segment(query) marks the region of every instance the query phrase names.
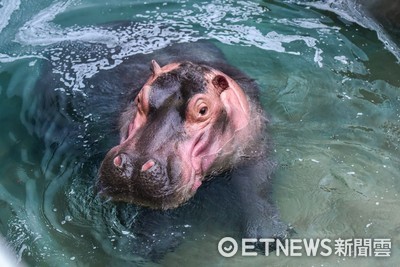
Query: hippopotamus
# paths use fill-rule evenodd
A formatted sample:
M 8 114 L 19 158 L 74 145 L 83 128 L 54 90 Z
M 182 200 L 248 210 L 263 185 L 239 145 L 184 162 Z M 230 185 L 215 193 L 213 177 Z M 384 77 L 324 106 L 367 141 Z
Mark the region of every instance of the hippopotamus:
M 276 163 L 270 158 L 271 142 L 267 130 L 268 118 L 260 104 L 258 87 L 255 81 L 227 61 L 221 51 L 211 42 L 199 41 L 192 43 L 176 43 L 150 53 L 140 53 L 124 58 L 121 63 L 88 76 L 84 82 L 85 94 L 74 93 L 68 94 L 53 88 L 66 88 L 58 73 L 51 72 L 51 65 L 44 69 L 37 86 L 41 91 L 45 88 L 50 88 L 46 94 L 33 94 L 34 103 L 42 103 L 43 110 L 34 114 L 36 128 L 44 132 L 43 136 L 50 147 L 56 147 L 59 155 L 52 157 L 62 159 L 68 153 L 75 153 L 83 165 L 77 172 L 93 173 L 95 196 L 107 202 L 112 201 L 119 209 L 121 223 L 131 228 L 134 235 L 132 252 L 144 257 L 163 255 L 179 244 L 179 234 L 171 235 L 170 230 L 178 227 L 175 218 L 182 218 L 178 225 L 187 225 L 186 219 L 196 223 L 208 213 L 231 214 L 240 217 L 237 232 L 241 233 L 236 237 L 273 238 L 286 238 L 289 226 L 281 221 L 278 210 L 271 197 L 272 185 L 271 177 Z M 66 43 L 64 53 L 71 52 L 75 55 L 92 53 L 97 49 L 104 49 L 97 45 L 73 43 Z M 197 201 L 208 202 L 202 207 L 190 208 L 190 204 Z M 184 228 L 185 233 L 190 231 L 194 228 Z M 218 207 L 218 211 L 212 211 L 212 206 Z M 58 166 L 56 161 L 50 165 Z
M 283 238 L 286 234 L 287 226 L 279 220 L 278 212 L 270 197 L 271 186 L 270 175 L 275 164 L 269 159 L 270 141 L 266 131 L 267 117 L 259 102 L 257 85 L 254 81 L 237 69 L 229 65 L 217 49 L 202 45 L 180 44 L 164 50 L 160 58 L 163 64 L 157 63 L 157 55 L 152 55 L 148 62 L 151 73 L 136 73 L 147 78 L 143 84 L 138 85 L 140 89 L 129 100 L 119 119 L 119 142 L 107 152 L 101 164 L 98 183 L 99 193 L 114 200 L 131 203 L 154 209 L 168 210 L 177 208 L 192 198 L 202 183 L 224 172 L 229 172 L 232 183 L 243 204 L 243 237 L 276 237 Z M 192 56 L 201 51 L 201 57 Z

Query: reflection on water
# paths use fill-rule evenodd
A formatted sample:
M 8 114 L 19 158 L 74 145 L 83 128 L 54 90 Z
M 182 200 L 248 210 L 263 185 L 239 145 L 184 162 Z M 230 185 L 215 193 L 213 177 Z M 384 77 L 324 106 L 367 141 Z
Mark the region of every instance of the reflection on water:
M 398 49 L 385 42 L 384 32 L 367 29 L 352 22 L 357 14 L 348 8 L 332 10 L 329 0 L 297 3 L 278 1 L 221 1 L 199 2 L 193 1 L 132 3 L 132 1 L 104 2 L 71 0 L 24 3 L 17 1 L 2 1 L 0 7 L 0 119 L 2 127 L 0 134 L 0 231 L 17 255 L 17 260 L 36 266 L 85 265 L 104 266 L 143 262 L 131 252 L 135 238 L 130 228 L 137 213 L 137 207 L 100 202 L 93 189 L 99 161 L 114 140 L 101 134 L 101 119 L 85 109 L 70 109 L 67 103 L 61 103 L 58 112 L 46 115 L 39 113 L 41 96 L 35 93 L 34 86 L 48 71 L 60 76 L 61 85 L 50 90 L 82 100 L 82 105 L 93 95 L 85 81 L 97 73 L 113 68 L 132 55 L 151 52 L 175 42 L 190 42 L 209 38 L 222 49 L 231 63 L 239 67 L 257 81 L 262 89 L 262 102 L 271 118 L 270 130 L 276 147 L 273 157 L 280 163 L 276 174 L 274 195 L 284 220 L 294 226 L 299 238 L 392 238 L 392 256 L 386 259 L 329 257 L 238 257 L 223 259 L 215 247 L 222 235 L 235 235 L 236 228 L 226 226 L 226 220 L 235 220 L 234 216 L 221 214 L 218 205 L 199 196 L 186 208 L 191 216 L 182 219 L 175 229 L 166 229 L 165 234 L 180 234 L 186 237 L 184 242 L 161 261 L 165 265 L 227 265 L 316 266 L 393 265 L 399 261 L 400 241 L 399 209 L 400 113 Z M 64 117 L 72 118 L 82 126 L 77 133 L 68 130 Z M 71 41 L 80 43 L 81 54 L 67 44 Z M 205 190 L 217 190 L 224 184 L 212 183 Z M 363 17 L 362 25 L 373 28 L 375 24 Z M 43 68 L 50 61 L 51 69 Z M 133 21 L 128 24 L 119 21 Z

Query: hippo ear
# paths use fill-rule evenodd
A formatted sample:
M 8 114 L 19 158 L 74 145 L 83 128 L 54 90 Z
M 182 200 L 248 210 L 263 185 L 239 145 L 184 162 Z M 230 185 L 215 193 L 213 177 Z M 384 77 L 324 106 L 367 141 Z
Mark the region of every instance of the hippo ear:
M 151 69 L 152 71 L 154 76 L 156 76 L 160 74 L 161 72 L 161 68 L 158 63 L 154 60 L 152 60 L 151 63 L 152 64 Z
M 217 75 L 213 78 L 212 83 L 214 85 L 218 92 L 220 94 L 229 87 L 229 84 L 227 80 L 224 76 L 220 75 Z

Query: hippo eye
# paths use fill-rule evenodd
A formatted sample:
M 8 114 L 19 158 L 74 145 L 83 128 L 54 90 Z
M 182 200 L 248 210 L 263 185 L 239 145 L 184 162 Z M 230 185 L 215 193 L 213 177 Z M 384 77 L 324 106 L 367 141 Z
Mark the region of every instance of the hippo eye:
M 208 110 L 208 108 L 206 107 L 202 107 L 199 112 L 200 115 L 203 116 L 207 114 Z
M 194 99 L 190 101 L 188 109 L 188 117 L 189 121 L 195 122 L 197 123 L 201 123 L 208 120 L 213 110 L 213 106 L 207 96 L 201 95 L 197 95 Z

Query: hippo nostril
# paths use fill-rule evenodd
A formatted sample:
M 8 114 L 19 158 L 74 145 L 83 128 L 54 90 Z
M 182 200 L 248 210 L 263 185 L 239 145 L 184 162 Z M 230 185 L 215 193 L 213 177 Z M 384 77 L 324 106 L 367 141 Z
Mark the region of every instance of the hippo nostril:
M 121 155 L 120 157 L 119 155 L 115 157 L 113 161 L 114 165 L 117 167 L 121 167 L 122 165 L 122 160 Z
M 113 163 L 115 167 L 120 168 L 124 168 L 127 162 L 128 162 L 128 158 L 127 155 L 123 154 L 122 154 L 115 156 L 113 160 Z
M 151 159 L 149 160 L 144 164 L 143 164 L 141 168 L 141 172 L 145 172 L 152 168 L 156 163 L 154 162 L 155 161 Z

